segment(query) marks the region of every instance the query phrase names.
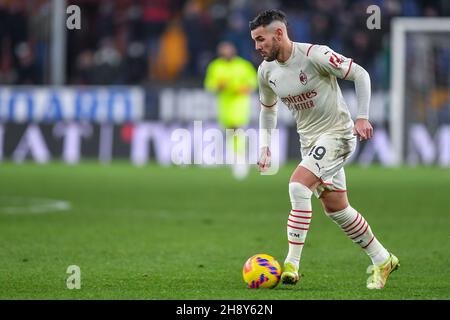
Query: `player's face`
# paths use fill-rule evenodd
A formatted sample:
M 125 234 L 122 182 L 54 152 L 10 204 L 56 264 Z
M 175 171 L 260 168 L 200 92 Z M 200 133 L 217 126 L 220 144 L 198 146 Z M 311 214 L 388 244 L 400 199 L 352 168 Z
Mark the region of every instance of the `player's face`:
M 265 61 L 272 61 L 276 59 L 279 53 L 280 49 L 280 43 L 276 40 L 275 35 L 264 27 L 261 26 L 251 31 L 252 38 L 255 42 L 255 48 L 262 56 Z

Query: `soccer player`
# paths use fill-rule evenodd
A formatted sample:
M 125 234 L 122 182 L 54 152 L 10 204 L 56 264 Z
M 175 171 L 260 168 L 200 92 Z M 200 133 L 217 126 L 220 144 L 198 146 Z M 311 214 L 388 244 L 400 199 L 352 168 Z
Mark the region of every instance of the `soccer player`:
M 399 267 L 399 260 L 378 241 L 362 214 L 350 205 L 347 196 L 345 175 L 343 166 L 355 150 L 357 135 L 361 141 L 372 138 L 373 129 L 368 120 L 371 90 L 369 73 L 352 60 L 335 52 L 327 46 L 293 42 L 288 38 L 286 15 L 278 10 L 268 10 L 261 13 L 250 22 L 251 36 L 255 43 L 256 50 L 261 54 L 264 60 L 258 68 L 258 78 L 261 107 L 260 116 L 260 135 L 261 153 L 258 163 L 260 172 L 269 169 L 271 156 L 270 149 L 271 130 L 276 127 L 278 97 L 295 117 L 300 138 L 302 160 L 291 176 L 289 184 L 289 194 L 292 206 L 287 223 L 288 252 L 281 277 L 282 284 L 296 284 L 299 280 L 298 270 L 302 251 L 312 216 L 311 197 L 313 193 L 320 199 L 326 214 L 338 225 L 351 240 L 362 248 L 372 260 L 372 265 L 367 269 L 371 275 L 367 281 L 367 289 L 380 289 L 384 287 L 390 273 Z M 354 81 L 358 107 L 357 119 L 353 123 L 336 78 Z
M 256 71 L 253 65 L 248 61 L 238 56 L 236 48 L 231 42 L 224 41 L 219 43 L 217 51 L 219 56 L 208 65 L 204 81 L 204 85 L 207 90 L 217 95 L 218 107 L 218 120 L 220 125 L 230 133 L 237 129 L 246 127 L 250 120 L 251 93 L 257 88 Z M 242 179 L 246 177 L 248 173 L 248 167 L 245 160 L 246 149 L 245 138 L 241 135 L 234 135 L 227 138 L 227 152 L 236 153 L 237 158 L 232 168 L 235 178 Z

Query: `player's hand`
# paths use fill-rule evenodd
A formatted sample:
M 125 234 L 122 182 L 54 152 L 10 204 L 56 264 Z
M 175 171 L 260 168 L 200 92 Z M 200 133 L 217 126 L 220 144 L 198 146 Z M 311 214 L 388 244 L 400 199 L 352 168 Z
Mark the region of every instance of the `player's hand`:
M 261 150 L 261 154 L 259 159 L 257 163 L 260 172 L 264 172 L 268 170 L 270 168 L 271 162 L 271 153 L 269 147 L 263 147 Z
M 237 93 L 243 95 L 247 95 L 251 93 L 252 91 L 253 90 L 249 87 L 240 87 L 237 91 Z
M 373 135 L 373 128 L 369 121 L 366 119 L 357 119 L 354 126 L 353 130 L 353 134 L 359 136 L 359 140 L 361 141 L 370 139 Z
M 217 86 L 217 91 L 219 92 L 224 91 L 227 87 L 228 86 L 227 82 L 223 81 L 220 81 Z

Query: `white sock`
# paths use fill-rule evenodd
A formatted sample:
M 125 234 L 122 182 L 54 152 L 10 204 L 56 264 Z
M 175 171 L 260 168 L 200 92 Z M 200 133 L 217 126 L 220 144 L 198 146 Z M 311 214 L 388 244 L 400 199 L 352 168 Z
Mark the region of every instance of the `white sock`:
M 289 262 L 293 264 L 299 269 L 301 255 L 312 216 L 311 198 L 312 192 L 309 188 L 299 183 L 294 182 L 289 184 L 289 191 L 292 207 L 287 223 L 287 233 L 289 248 L 288 254 L 284 262 Z
M 340 226 L 340 227 L 352 241 L 360 246 L 368 255 L 371 259 L 373 264 L 378 265 L 386 261 L 389 257 L 389 253 L 374 236 L 369 225 L 362 215 L 349 205 L 348 207 L 341 211 L 330 213 L 326 213 L 334 222 Z

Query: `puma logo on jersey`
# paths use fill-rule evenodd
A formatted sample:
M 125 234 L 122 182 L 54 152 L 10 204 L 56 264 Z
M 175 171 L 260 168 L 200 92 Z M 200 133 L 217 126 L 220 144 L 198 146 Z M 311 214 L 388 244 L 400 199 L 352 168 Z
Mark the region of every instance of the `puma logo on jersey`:
M 276 87 L 276 83 L 274 81 L 270 80 L 269 79 L 269 83 L 273 84 L 274 87 Z
M 319 172 L 321 172 L 319 171 L 325 167 L 320 167 L 318 163 L 316 161 L 315 165 L 318 167 Z

